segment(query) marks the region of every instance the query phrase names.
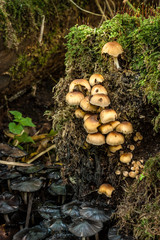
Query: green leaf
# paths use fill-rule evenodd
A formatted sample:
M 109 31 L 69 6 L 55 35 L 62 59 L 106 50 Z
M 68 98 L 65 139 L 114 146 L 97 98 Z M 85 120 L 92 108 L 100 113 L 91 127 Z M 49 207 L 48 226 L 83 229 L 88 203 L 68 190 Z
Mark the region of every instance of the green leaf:
M 143 178 L 144 178 L 146 177 L 142 174 L 140 174 L 139 179 L 141 182 Z
M 48 135 L 48 137 L 50 137 L 54 136 L 59 132 L 54 130 L 52 129 L 51 129 Z
M 13 115 L 14 115 L 15 118 L 20 119 L 21 119 L 22 115 L 23 114 L 18 111 L 8 111 Z
M 27 117 L 26 118 L 22 117 L 19 122 L 21 122 L 19 123 L 23 126 L 30 127 L 34 127 L 37 125 L 33 124 L 33 123 L 31 118 Z
M 23 132 L 23 127 L 19 124 L 14 123 L 16 122 L 12 122 L 10 123 L 9 124 L 9 131 L 14 134 L 21 134 L 22 130 Z
M 35 143 L 33 139 L 29 136 L 28 135 L 25 131 L 21 136 L 15 136 L 15 140 L 16 138 L 19 142 L 20 143 L 29 143 L 30 142 Z

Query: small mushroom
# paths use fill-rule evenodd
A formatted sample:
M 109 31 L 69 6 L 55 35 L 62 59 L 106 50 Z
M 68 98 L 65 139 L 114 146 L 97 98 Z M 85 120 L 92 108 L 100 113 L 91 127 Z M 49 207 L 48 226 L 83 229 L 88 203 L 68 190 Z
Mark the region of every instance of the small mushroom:
M 108 145 L 115 146 L 116 145 L 120 145 L 124 143 L 124 136 L 122 134 L 115 132 L 110 132 L 106 137 L 106 142 Z
M 89 80 L 90 85 L 93 86 L 97 84 L 102 83 L 104 81 L 104 77 L 100 74 L 94 73 L 96 74 L 91 75 L 90 79 Z
M 109 148 L 110 152 L 115 153 L 115 152 L 120 150 L 121 148 L 122 150 L 122 145 L 118 145 L 114 146 L 109 146 Z
M 86 113 L 83 119 L 84 123 L 86 121 L 88 117 L 92 116 L 93 114 Z
M 84 118 L 85 114 L 86 116 L 86 111 L 85 113 L 82 109 L 79 108 L 75 110 L 75 114 L 76 118 Z
M 19 196 L 11 194 L 12 193 L 5 192 L 0 195 L 0 213 L 4 214 L 4 218 L 6 222 L 6 223 L 10 223 L 10 218 L 9 220 L 8 214 L 16 211 L 19 209 L 19 206 L 21 202 Z
M 101 111 L 100 115 L 100 119 L 101 123 L 105 124 L 110 122 L 113 121 L 111 122 L 115 121 L 116 117 L 117 119 L 117 112 L 116 114 L 115 110 L 111 109 L 105 109 Z
M 91 95 L 99 94 L 103 94 L 107 95 L 107 90 L 106 90 L 104 86 L 103 88 L 103 86 L 98 84 L 98 85 L 93 86 L 91 90 Z
M 67 192 L 66 194 L 66 185 L 64 185 L 60 183 L 52 183 L 49 188 L 48 190 L 51 195 L 56 196 L 56 195 L 58 196 L 62 196 L 62 204 L 64 203 Z
M 39 225 L 35 226 L 31 228 L 26 228 L 18 232 L 13 236 L 13 240 L 30 240 L 28 239 L 32 240 L 31 239 L 37 240 L 41 240 L 46 238 L 48 234 L 48 230 L 45 228 L 41 226 L 37 226 Z
M 73 234 L 78 237 L 80 237 L 84 240 L 87 238 L 85 237 L 89 237 L 94 235 L 102 229 L 103 225 L 101 221 L 99 221 L 99 222 L 86 219 L 83 219 L 82 217 L 78 217 L 80 218 L 74 219 L 74 223 L 71 223 L 69 226 L 69 231 Z
M 104 94 L 96 94 L 92 96 L 91 95 L 90 102 L 91 104 L 97 106 L 102 107 L 102 108 L 106 107 L 110 105 L 110 100 L 108 96 Z
M 106 54 L 106 53 L 113 57 L 114 62 L 114 66 L 115 65 L 117 69 L 121 69 L 121 68 L 118 61 L 118 56 L 123 53 L 123 49 L 121 45 L 118 42 L 114 41 L 113 42 L 109 42 L 104 45 L 102 49 L 101 54 Z
M 126 152 L 128 153 L 123 153 L 120 157 L 120 161 L 123 163 L 130 163 L 132 159 L 133 155 L 131 152 Z
M 87 133 L 94 133 L 98 132 L 98 129 L 97 129 L 100 125 L 99 121 L 97 120 L 98 116 L 99 115 L 93 115 L 89 117 L 84 121 L 84 125 L 83 125 Z
M 70 105 L 74 105 L 72 106 L 76 105 L 79 105 L 82 100 L 83 98 L 84 100 L 84 96 L 83 93 L 76 91 L 75 92 L 71 92 L 67 93 L 66 98 L 66 102 Z
M 133 132 L 133 128 L 131 123 L 126 121 L 125 121 L 121 123 L 116 127 L 116 131 L 119 132 L 123 133 L 124 134 L 131 134 Z
M 107 124 L 104 124 L 99 127 L 99 131 L 103 134 L 107 134 L 112 131 L 113 131 L 113 129 L 112 124 L 111 126 L 108 122 Z
M 49 201 L 45 202 L 42 206 L 41 205 L 38 209 L 39 214 L 45 219 L 48 220 L 49 218 L 56 219 L 61 218 L 60 210 L 58 206 L 56 206 L 52 201 Z
M 61 209 L 62 213 L 66 216 L 69 216 L 73 218 L 81 216 L 80 215 L 80 211 L 79 213 L 80 205 L 81 203 L 77 200 L 75 200 L 66 204 L 62 205 Z
M 105 144 L 105 136 L 98 132 L 97 133 L 89 134 L 87 135 L 86 142 L 91 144 L 95 145 L 99 146 L 97 145 L 101 145 Z
M 103 184 L 99 187 L 98 192 L 100 194 L 104 194 L 108 197 L 110 198 L 112 194 L 112 192 L 116 189 L 114 187 L 109 184 L 103 183 L 105 184 Z
M 91 87 L 89 83 L 86 79 L 76 79 L 72 81 L 69 87 L 69 92 L 73 92 L 73 91 L 76 85 L 77 86 L 81 86 L 85 87 L 88 91 L 89 93 L 91 91 Z
M 87 96 L 83 99 L 82 100 L 80 103 L 80 106 L 84 111 L 89 112 L 96 112 L 97 108 L 97 107 L 92 105 L 89 100 L 89 96 Z

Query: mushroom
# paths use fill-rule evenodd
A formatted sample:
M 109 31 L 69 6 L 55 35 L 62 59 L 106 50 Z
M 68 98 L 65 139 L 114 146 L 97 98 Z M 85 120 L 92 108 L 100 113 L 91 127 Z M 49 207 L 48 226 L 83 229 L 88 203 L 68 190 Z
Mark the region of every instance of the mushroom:
M 76 79 L 72 81 L 69 87 L 69 92 L 73 92 L 73 91 L 76 85 L 77 86 L 81 86 L 85 87 L 88 91 L 89 93 L 91 91 L 91 87 L 89 83 L 86 79 Z
M 109 184 L 105 183 L 103 184 L 99 187 L 98 192 L 100 194 L 104 194 L 108 197 L 110 198 L 112 194 L 112 192 L 116 189 L 114 187 Z
M 114 130 L 120 123 L 119 121 L 118 121 L 112 121 L 108 123 L 113 127 Z
M 45 219 L 48 220 L 49 218 L 56 219 L 60 218 L 61 216 L 59 207 L 54 204 L 54 202 L 50 201 L 45 202 L 42 206 L 41 205 L 38 209 L 38 213 Z
M 90 101 L 89 100 L 89 96 L 86 96 L 85 98 L 81 100 L 80 105 L 81 108 L 85 111 L 92 112 L 96 112 L 97 108 L 96 106 L 91 105 Z
M 126 152 L 128 153 L 123 153 L 120 157 L 120 161 L 123 163 L 130 163 L 132 159 L 133 155 L 131 152 Z
M 96 74 L 91 75 L 90 79 L 89 80 L 90 85 L 93 86 L 97 84 L 102 83 L 104 81 L 104 77 L 100 74 L 94 73 Z
M 64 185 L 60 183 L 52 183 L 49 188 L 48 190 L 50 194 L 54 196 L 59 195 L 57 196 L 62 196 L 62 205 L 64 203 L 66 194 L 66 185 Z
M 104 86 L 103 88 L 103 86 L 98 84 L 98 85 L 93 86 L 91 90 L 91 95 L 99 94 L 103 94 L 107 95 L 107 90 L 106 90 Z
M 34 165 L 26 167 L 16 167 L 17 171 L 18 171 L 24 174 L 29 174 L 30 176 L 31 177 L 32 177 L 34 173 L 38 173 L 40 171 L 44 168 L 44 165 L 42 164 L 36 164 L 38 165 Z
M 41 240 L 46 238 L 48 234 L 48 229 L 45 228 L 41 226 L 37 225 L 38 226 L 35 226 L 31 228 L 27 228 L 23 229 L 15 234 L 13 237 L 13 240 L 23 240 L 21 239 L 25 240 L 25 239 L 27 240 L 28 239 Z
M 105 124 L 110 122 L 113 121 L 111 122 L 115 121 L 116 117 L 117 119 L 117 112 L 116 114 L 115 110 L 111 109 L 105 109 L 101 111 L 100 115 L 100 119 L 101 123 Z
M 99 221 L 99 222 L 86 219 L 83 219 L 82 217 L 78 217 L 80 218 L 74 219 L 74 223 L 71 223 L 69 226 L 69 231 L 73 234 L 78 237 L 80 237 L 84 240 L 87 238 L 85 237 L 89 237 L 94 235 L 102 229 L 103 225 L 101 221 Z
M 89 134 L 87 135 L 86 142 L 91 144 L 95 145 L 99 146 L 97 145 L 101 145 L 105 144 L 105 136 L 98 132 L 97 133 Z
M 27 154 L 26 152 L 22 150 L 17 147 L 8 145 L 9 144 L 4 143 L 0 143 L 0 152 L 2 155 L 11 157 L 16 158 L 21 158 L 26 156 Z
M 91 95 L 90 102 L 91 104 L 97 106 L 102 107 L 102 108 L 106 107 L 110 105 L 110 100 L 108 96 L 104 94 L 96 94 L 92 96 Z
M 98 129 L 97 129 L 100 125 L 99 121 L 97 119 L 98 115 L 93 115 L 89 117 L 84 121 L 84 125 L 83 125 L 87 133 L 94 133 L 98 132 Z
M 87 119 L 88 118 L 91 116 L 92 116 L 92 114 L 86 113 L 83 119 L 84 121 L 84 123 Z
M 101 52 L 102 54 L 106 54 L 106 53 L 113 57 L 114 63 L 114 65 L 118 68 L 116 69 L 121 69 L 121 68 L 118 61 L 118 56 L 123 53 L 123 49 L 121 45 L 118 42 L 114 41 L 113 42 L 109 42 L 104 45 Z
M 69 216 L 73 218 L 81 216 L 80 215 L 79 209 L 81 204 L 78 200 L 75 200 L 73 201 L 63 205 L 61 208 L 62 213 L 66 216 Z
M 99 131 L 103 134 L 107 134 L 112 131 L 113 131 L 113 127 L 108 123 L 108 124 L 101 125 L 99 128 Z
M 110 132 L 106 137 L 106 142 L 108 145 L 115 146 L 116 145 L 120 145 L 124 143 L 124 136 L 122 134 L 115 132 Z
M 75 110 L 75 114 L 76 118 L 84 118 L 85 114 L 86 116 L 86 112 L 84 112 L 81 108 L 79 108 Z
M 109 148 L 110 152 L 115 153 L 115 152 L 120 150 L 121 148 L 122 150 L 122 145 L 118 145 L 114 146 L 109 146 Z
M 65 224 L 63 220 L 62 219 L 62 218 L 55 219 L 51 218 L 53 219 L 45 220 L 43 223 L 43 225 L 48 229 L 49 229 L 50 232 L 54 234 L 55 232 L 58 233 L 64 232 L 68 231 L 68 227 L 66 223 Z
M 84 97 L 83 93 L 76 91 L 75 92 L 71 92 L 67 93 L 66 98 L 66 102 L 70 105 L 79 105 L 82 100 Z
M 133 132 L 133 128 L 131 123 L 126 121 L 123 122 L 122 122 L 116 127 L 116 131 L 119 132 L 123 133 L 124 134 L 131 134 Z
M 8 214 L 16 211 L 19 209 L 19 206 L 21 202 L 19 196 L 11 194 L 12 193 L 5 192 L 0 195 L 0 213 L 4 214 L 4 218 L 6 222 L 6 223 L 10 223 L 10 218 L 9 220 Z

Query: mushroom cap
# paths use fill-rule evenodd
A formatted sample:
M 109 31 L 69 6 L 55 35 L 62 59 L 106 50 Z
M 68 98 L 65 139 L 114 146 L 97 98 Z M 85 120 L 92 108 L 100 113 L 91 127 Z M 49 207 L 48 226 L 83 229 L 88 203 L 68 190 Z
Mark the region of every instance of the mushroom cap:
M 74 200 L 74 201 L 64 204 L 61 206 L 61 212 L 66 216 L 74 217 L 78 217 L 80 216 L 79 209 L 81 204 L 82 203 L 77 200 Z
M 124 134 L 131 134 L 133 131 L 133 127 L 131 123 L 126 121 L 123 122 L 122 122 L 116 127 L 116 131 L 119 132 L 123 133 Z
M 86 96 L 85 99 L 84 97 L 80 103 L 80 107 L 85 111 L 92 112 L 96 112 L 97 108 L 96 106 L 91 105 L 90 101 L 89 100 L 89 96 Z
M 116 117 L 117 119 L 117 112 L 116 114 L 115 110 L 111 109 L 105 109 L 101 111 L 100 115 L 100 119 L 101 123 L 105 124 L 110 122 L 113 121 L 111 122 L 115 121 Z
M 91 95 L 90 102 L 91 104 L 102 107 L 106 107 L 110 104 L 110 100 L 108 96 L 104 94 L 96 94 L 92 96 Z
M 54 196 L 57 195 L 66 196 L 67 192 L 66 194 L 66 185 L 58 184 L 57 184 L 53 182 L 50 186 L 48 190 L 50 194 Z
M 98 115 L 93 115 L 89 117 L 84 121 L 84 125 L 83 125 L 87 133 L 94 133 L 98 132 L 98 129 L 97 129 L 100 125 L 99 121 L 97 119 Z
M 115 146 L 116 145 L 120 145 L 124 143 L 124 136 L 122 134 L 115 132 L 110 132 L 106 137 L 106 142 L 108 145 Z
M 36 178 L 22 177 L 23 178 L 19 178 L 12 182 L 11 183 L 11 189 L 13 190 L 17 190 L 23 192 L 34 192 L 39 190 L 42 186 L 42 181 L 40 179 Z
M 38 208 L 38 212 L 44 219 L 48 220 L 50 218 L 54 219 L 61 218 L 61 215 L 60 210 L 58 206 L 53 203 L 55 202 L 49 201 L 46 202 L 41 206 Z
M 86 142 L 87 142 L 94 145 L 101 145 L 105 144 L 105 136 L 98 132 L 97 133 L 89 134 L 87 135 Z
M 56 219 L 52 219 L 54 218 L 47 220 L 43 221 L 44 227 L 46 227 L 46 229 L 48 229 L 53 233 L 58 232 L 60 233 L 64 231 L 68 231 L 68 227 L 66 223 L 63 222 L 65 221 L 61 219 L 63 218 Z
M 107 123 L 107 124 L 102 125 L 99 127 L 99 131 L 103 134 L 107 134 L 112 131 L 113 131 L 113 129 L 112 125 L 109 124 L 111 123 Z
M 91 116 L 92 116 L 92 114 L 86 113 L 83 119 L 85 122 L 87 118 Z
M 78 237 L 88 237 L 94 235 L 102 229 L 103 225 L 101 221 L 94 221 L 86 219 L 84 219 L 80 217 L 80 218 L 75 219 L 74 222 L 69 225 L 69 231 L 73 234 Z
M 21 202 L 19 196 L 11 194 L 12 193 L 5 192 L 1 194 L 0 197 L 0 213 L 5 214 L 9 214 L 9 213 L 17 211 L 19 208 L 19 206 Z
M 31 228 L 25 228 L 16 233 L 13 237 L 13 240 L 18 240 L 27 239 L 25 240 L 29 239 L 40 240 L 45 239 L 46 236 L 47 238 L 48 233 L 48 229 L 45 228 L 41 226 L 37 225 L 38 226 L 35 226 Z
M 18 148 L 19 147 L 12 146 L 8 144 L 4 143 L 0 143 L 0 153 L 5 156 L 9 156 L 15 158 L 21 158 L 27 155 L 28 154 L 24 151 Z
M 100 74 L 94 73 L 96 74 L 91 75 L 90 79 L 89 80 L 90 85 L 93 86 L 97 84 L 102 83 L 104 81 L 104 77 Z
M 79 210 L 81 211 L 79 211 L 81 216 L 83 216 L 83 218 L 95 221 L 99 221 L 104 222 L 110 219 L 110 215 L 107 215 L 104 211 L 97 208 L 87 207 L 83 206 L 85 207 L 81 207 L 83 208 Z
M 91 95 L 99 94 L 103 94 L 107 95 L 107 90 L 105 89 L 106 88 L 99 84 L 94 86 L 93 86 L 91 90 Z
M 103 184 L 99 187 L 98 192 L 100 194 L 104 194 L 108 197 L 111 197 L 112 193 L 115 189 L 114 187 L 109 184 L 103 183 L 105 184 Z
M 109 146 L 109 148 L 110 152 L 115 153 L 115 152 L 120 150 L 121 148 L 122 150 L 122 145 L 118 145 L 114 146 Z
M 75 110 L 75 114 L 76 118 L 84 118 L 85 114 L 86 116 L 86 112 L 84 112 L 81 108 L 79 108 Z
M 36 173 L 40 171 L 44 168 L 44 165 L 43 164 L 39 165 L 41 164 L 37 165 L 39 164 L 25 167 L 16 167 L 17 171 L 22 172 L 20 173 L 31 174 Z
M 118 121 L 113 121 L 109 122 L 110 126 L 111 124 L 114 130 L 120 123 L 119 121 Z
M 133 155 L 131 152 L 129 152 L 121 154 L 120 159 L 121 162 L 123 163 L 127 163 L 131 162 Z
M 86 79 L 76 79 L 72 81 L 69 87 L 69 92 L 72 92 L 74 90 L 75 86 L 80 85 L 86 88 L 88 91 L 89 93 L 91 91 L 91 87 L 89 83 Z
M 71 92 L 67 93 L 66 98 L 66 102 L 70 105 L 79 105 L 82 100 L 83 98 L 84 100 L 84 96 L 83 93 L 82 93 L 78 91 L 74 91 L 76 92 Z
M 109 42 L 104 45 L 101 52 L 102 54 L 106 53 L 114 57 L 119 57 L 117 56 L 123 53 L 123 49 L 122 47 L 118 42 L 114 41 L 113 42 Z

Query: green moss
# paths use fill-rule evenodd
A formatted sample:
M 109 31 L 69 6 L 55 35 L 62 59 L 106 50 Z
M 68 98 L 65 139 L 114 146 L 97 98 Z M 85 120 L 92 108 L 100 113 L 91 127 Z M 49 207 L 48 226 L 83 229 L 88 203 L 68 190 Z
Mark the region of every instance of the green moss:
M 156 114 L 152 121 L 154 125 L 154 129 L 157 130 L 160 126 L 160 81 L 159 83 L 160 75 L 160 48 L 159 44 L 160 40 L 160 15 L 158 14 L 154 17 L 150 17 L 147 19 L 135 16 L 130 16 L 127 14 L 120 15 L 120 13 L 110 20 L 105 21 L 100 28 L 94 29 L 86 25 L 79 26 L 77 25 L 71 28 L 70 33 L 66 36 L 67 40 L 66 66 L 68 71 L 72 68 L 72 74 L 78 77 L 78 75 L 87 76 L 96 71 L 103 73 L 114 74 L 112 64 L 111 58 L 107 58 L 106 62 L 101 55 L 101 50 L 104 44 L 109 41 L 118 41 L 123 46 L 124 52 L 124 58 L 126 62 L 126 68 L 130 70 L 135 74 L 134 81 L 132 85 L 133 94 L 136 95 L 140 89 L 139 97 L 142 93 L 141 100 L 142 102 L 147 97 L 149 103 L 151 103 L 157 112 L 157 117 Z

